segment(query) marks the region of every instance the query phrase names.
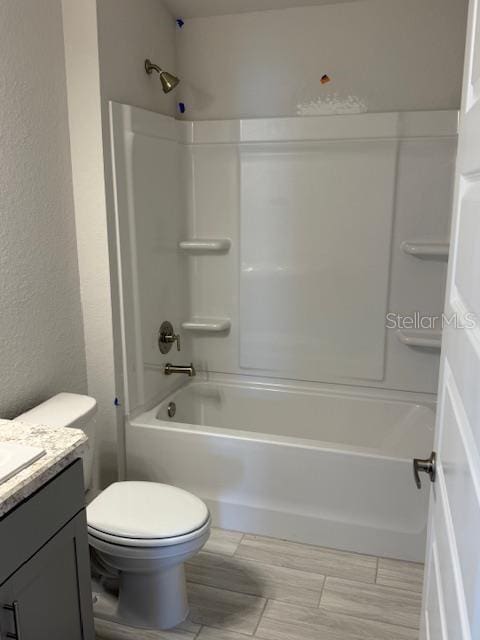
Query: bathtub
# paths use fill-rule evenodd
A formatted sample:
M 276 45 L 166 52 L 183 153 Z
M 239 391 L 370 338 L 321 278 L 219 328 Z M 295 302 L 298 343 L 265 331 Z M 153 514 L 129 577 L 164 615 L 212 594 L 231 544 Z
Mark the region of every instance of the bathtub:
M 412 478 L 412 457 L 427 457 L 432 448 L 435 407 L 412 396 L 388 394 L 381 391 L 349 391 L 344 388 L 308 387 L 236 380 L 232 381 L 219 378 L 189 382 L 154 408 L 129 420 L 126 427 L 127 473 L 129 478 L 171 483 L 191 491 L 207 502 L 216 526 L 351 551 L 415 561 L 423 560 L 428 504 L 428 483 L 418 492 Z M 169 418 L 168 409 L 173 402 L 176 414 Z

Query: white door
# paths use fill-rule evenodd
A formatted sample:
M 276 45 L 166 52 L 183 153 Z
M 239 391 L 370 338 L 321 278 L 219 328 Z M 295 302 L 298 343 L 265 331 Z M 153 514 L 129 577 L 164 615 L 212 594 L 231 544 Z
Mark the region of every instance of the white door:
M 455 328 L 452 324 L 444 329 L 436 438 L 435 447 L 437 454 L 436 476 L 431 495 L 421 636 L 422 640 L 480 640 L 480 15 L 480 0 L 470 0 L 462 105 L 459 126 L 459 142 L 449 271 L 445 312 L 447 317 L 469 324 L 473 315 L 479 319 L 472 328 Z M 420 474 L 427 482 L 428 476 Z

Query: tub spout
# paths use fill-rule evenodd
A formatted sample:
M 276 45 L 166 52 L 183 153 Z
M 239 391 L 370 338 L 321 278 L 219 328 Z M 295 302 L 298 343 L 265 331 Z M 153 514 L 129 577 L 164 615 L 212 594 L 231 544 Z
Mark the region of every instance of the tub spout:
M 175 373 L 181 373 L 186 374 L 190 377 L 196 376 L 196 371 L 192 362 L 190 365 L 184 366 L 174 365 L 170 363 L 167 363 L 164 368 L 165 375 L 171 375 Z

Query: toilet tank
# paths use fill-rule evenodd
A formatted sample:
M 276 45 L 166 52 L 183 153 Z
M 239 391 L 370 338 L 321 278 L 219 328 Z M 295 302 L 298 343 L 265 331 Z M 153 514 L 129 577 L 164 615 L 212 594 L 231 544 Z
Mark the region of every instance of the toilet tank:
M 95 428 L 95 421 L 94 417 L 97 409 L 97 404 L 95 399 L 89 396 L 70 393 L 60 393 L 20 415 L 16 419 L 35 424 L 40 424 L 55 427 L 69 427 L 83 429 L 89 440 L 89 447 L 84 454 L 83 458 L 85 490 L 90 488 L 92 480 L 92 474 Z

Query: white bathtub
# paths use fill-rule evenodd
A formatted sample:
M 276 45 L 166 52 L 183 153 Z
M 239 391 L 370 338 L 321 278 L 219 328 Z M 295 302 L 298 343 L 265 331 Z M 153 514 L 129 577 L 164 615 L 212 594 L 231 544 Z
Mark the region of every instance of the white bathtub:
M 381 392 L 348 392 L 344 390 L 247 382 L 203 381 L 190 382 L 153 409 L 131 420 L 126 428 L 128 477 L 171 483 L 189 490 L 203 498 L 209 506 L 215 523 L 223 527 L 365 553 L 415 560 L 423 560 L 427 509 L 428 485 L 420 491 L 415 488 L 411 471 L 413 457 L 426 457 L 432 449 L 434 414 L 431 406 L 401 399 Z M 169 402 L 176 403 L 176 416 L 169 419 L 167 409 Z

